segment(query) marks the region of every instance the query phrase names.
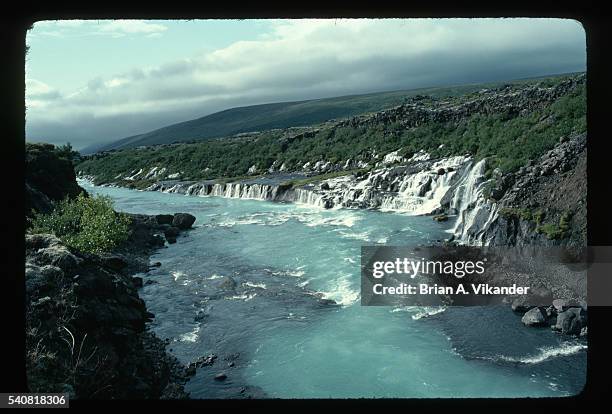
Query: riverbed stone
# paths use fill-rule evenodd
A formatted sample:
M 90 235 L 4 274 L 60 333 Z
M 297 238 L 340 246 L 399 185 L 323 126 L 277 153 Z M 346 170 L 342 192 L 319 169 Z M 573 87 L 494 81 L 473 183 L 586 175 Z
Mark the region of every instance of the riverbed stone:
M 235 289 L 237 285 L 234 279 L 230 276 L 224 276 L 219 282 L 217 285 L 220 289 L 227 290 L 233 290 Z
M 161 225 L 164 224 L 172 224 L 174 217 L 173 215 L 165 214 L 160 214 L 155 216 L 157 223 Z
M 177 227 L 182 230 L 188 229 L 192 227 L 193 224 L 196 220 L 195 216 L 192 215 L 187 213 L 178 213 L 176 214 L 175 214 L 171 224 L 176 227 Z
M 559 331 L 564 334 L 573 335 L 580 335 L 582 328 L 586 327 L 587 323 L 586 312 L 581 308 L 571 308 L 563 312 L 560 312 L 557 316 L 557 320 L 556 324 L 553 328 L 554 330 Z
M 538 307 L 534 307 L 525 313 L 521 320 L 524 325 L 529 326 L 542 326 L 546 325 L 547 318 L 545 313 L 542 309 Z
M 215 375 L 214 379 L 217 381 L 225 381 L 223 380 L 227 379 L 227 375 L 224 373 L 220 373 L 216 375 Z

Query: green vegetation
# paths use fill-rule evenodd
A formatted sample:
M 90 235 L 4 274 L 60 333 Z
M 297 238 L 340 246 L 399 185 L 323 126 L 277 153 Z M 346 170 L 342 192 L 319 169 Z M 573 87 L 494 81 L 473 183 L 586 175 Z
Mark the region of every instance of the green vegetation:
M 215 113 L 201 118 L 171 125 L 146 133 L 125 138 L 106 145 L 89 147 L 84 153 L 104 150 L 134 148 L 142 146 L 203 141 L 218 137 L 228 136 L 240 133 L 304 126 L 322 123 L 332 119 L 338 119 L 378 111 L 402 104 L 413 97 L 427 103 L 435 99 L 452 100 L 457 97 L 471 96 L 483 88 L 490 89 L 509 84 L 518 86 L 539 80 L 546 86 L 553 86 L 568 76 L 556 76 L 536 79 L 527 79 L 508 82 L 497 82 L 482 84 L 473 84 L 376 93 L 360 95 L 355 95 L 295 102 L 285 102 L 234 108 Z
M 544 210 L 540 209 L 533 211 L 527 208 L 504 207 L 499 210 L 499 215 L 504 218 L 509 219 L 514 218 L 518 218 L 527 221 L 531 221 L 538 225 L 541 224 L 545 214 Z
M 439 222 L 443 222 L 448 221 L 449 217 L 445 214 L 439 214 L 432 217 L 433 220 Z
M 456 122 L 426 122 L 416 127 L 406 129 L 397 122 L 377 122 L 367 126 L 322 126 L 315 132 L 288 137 L 286 131 L 267 131 L 244 138 L 224 138 L 193 144 L 180 144 L 123 150 L 89 157 L 77 166 L 77 170 L 96 177 L 96 183 L 112 182 L 117 175 L 142 168 L 145 173 L 155 166 L 165 167 L 172 173 L 180 172 L 183 180 L 215 179 L 247 175 L 250 167 L 254 165 L 261 171 L 267 170 L 276 160 L 277 169 L 283 162 L 288 170 L 297 170 L 307 162 L 313 163 L 320 160 L 341 163 L 349 159 L 369 161 L 372 153 L 383 154 L 398 150 L 400 154 L 407 157 L 421 150 L 427 151 L 434 157 L 471 154 L 477 159 L 487 158 L 487 174 L 497 167 L 503 172 L 514 171 L 553 147 L 561 137 L 586 132 L 586 89 L 584 83 L 545 108 L 522 114 L 476 114 Z M 472 99 L 472 94 L 449 97 L 447 101 L 462 101 Z
M 65 199 L 56 203 L 53 211 L 48 214 L 35 213 L 31 222 L 30 233 L 50 233 L 55 235 L 59 238 L 68 246 L 82 252 L 91 253 L 100 253 L 110 251 L 128 238 L 131 219 L 125 214 L 114 212 L 111 197 L 98 196 L 90 198 L 81 193 L 74 199 Z
M 527 208 L 522 208 L 506 207 L 500 209 L 499 214 L 502 217 L 506 219 L 519 218 L 523 220 L 532 222 L 536 224 L 535 231 L 540 234 L 544 234 L 549 240 L 557 240 L 565 238 L 570 228 L 571 213 L 566 211 L 560 215 L 558 223 L 549 222 L 544 223 L 545 212 L 541 209 L 539 209 L 533 212 Z
M 554 240 L 562 239 L 566 237 L 570 227 L 569 223 L 571 219 L 571 213 L 567 212 L 563 212 L 560 217 L 558 224 L 552 223 L 547 223 L 540 225 L 536 228 L 536 232 L 542 234 L 546 235 L 547 239 Z

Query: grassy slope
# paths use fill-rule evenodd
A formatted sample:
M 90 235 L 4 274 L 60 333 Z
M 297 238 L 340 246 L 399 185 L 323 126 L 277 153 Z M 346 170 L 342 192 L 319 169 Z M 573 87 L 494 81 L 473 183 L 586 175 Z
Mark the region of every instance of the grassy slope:
M 518 81 L 462 85 L 447 87 L 428 88 L 339 97 L 296 102 L 285 102 L 234 108 L 219 112 L 197 119 L 175 124 L 142 134 L 125 138 L 108 144 L 92 146 L 82 150 L 84 154 L 100 151 L 141 146 L 205 140 L 240 133 L 298 126 L 305 126 L 324 122 L 331 119 L 342 118 L 381 110 L 401 104 L 404 100 L 417 95 L 427 95 L 438 98 L 465 94 L 484 88 L 491 88 L 506 83 L 521 84 L 532 80 L 516 80 Z

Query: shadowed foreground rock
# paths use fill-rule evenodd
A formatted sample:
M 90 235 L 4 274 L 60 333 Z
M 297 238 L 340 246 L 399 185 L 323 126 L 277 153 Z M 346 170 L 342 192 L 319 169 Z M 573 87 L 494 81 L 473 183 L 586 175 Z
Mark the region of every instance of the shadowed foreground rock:
M 26 247 L 25 279 L 26 285 L 26 337 L 28 383 L 31 392 L 68 392 L 72 398 L 108 398 L 131 399 L 162 398 L 185 398 L 183 366 L 175 358 L 166 353 L 166 345 L 145 327 L 153 316 L 139 297 L 134 279 L 126 271 L 129 260 L 118 255 L 103 257 L 72 252 L 55 236 L 46 234 L 26 235 L 25 243 Z

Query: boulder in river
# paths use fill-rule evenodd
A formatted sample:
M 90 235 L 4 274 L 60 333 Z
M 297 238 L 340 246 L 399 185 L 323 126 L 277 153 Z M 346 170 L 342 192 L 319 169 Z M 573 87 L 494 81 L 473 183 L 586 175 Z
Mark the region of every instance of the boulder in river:
M 521 320 L 524 325 L 529 326 L 541 326 L 546 325 L 547 318 L 545 313 L 538 307 L 534 307 L 525 313 Z
M 565 311 L 558 314 L 557 319 L 556 325 L 552 327 L 554 330 L 562 332 L 563 334 L 574 335 L 580 335 L 582 328 L 587 326 L 587 321 L 586 312 L 581 308 L 577 307 L 575 308 L 571 308 Z
M 173 215 L 163 214 L 155 215 L 157 223 L 161 225 L 164 224 L 172 224 L 174 217 Z
M 233 290 L 235 289 L 237 285 L 234 279 L 230 276 L 224 276 L 220 281 L 217 286 L 221 289 L 226 290 Z
M 176 227 L 177 227 L 182 230 L 189 229 L 193 224 L 196 220 L 195 216 L 192 215 L 187 213 L 179 213 L 175 214 L 171 224 Z
M 168 237 L 175 238 L 180 234 L 180 230 L 179 228 L 174 226 L 171 226 L 164 230 L 165 237 L 168 238 Z
M 214 379 L 218 381 L 224 381 L 227 377 L 228 376 L 224 373 L 220 373 L 216 375 L 215 375 Z

